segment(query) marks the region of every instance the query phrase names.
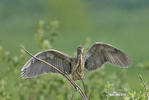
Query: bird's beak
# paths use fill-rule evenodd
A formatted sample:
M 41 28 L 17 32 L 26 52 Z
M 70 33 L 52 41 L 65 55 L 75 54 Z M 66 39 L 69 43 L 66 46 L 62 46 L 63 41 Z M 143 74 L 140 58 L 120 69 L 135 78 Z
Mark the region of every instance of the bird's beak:
M 81 54 L 83 54 L 84 49 L 81 49 Z

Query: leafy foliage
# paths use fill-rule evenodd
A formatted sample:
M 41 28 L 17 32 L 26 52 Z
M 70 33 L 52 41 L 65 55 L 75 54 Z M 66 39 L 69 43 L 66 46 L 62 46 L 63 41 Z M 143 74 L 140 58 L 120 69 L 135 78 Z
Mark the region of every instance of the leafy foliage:
M 82 98 L 76 92 L 66 79 L 65 79 L 61 76 L 56 74 L 52 74 L 44 75 L 43 76 L 31 79 L 24 79 L 20 78 L 20 69 L 28 59 L 24 51 L 20 50 L 21 54 L 13 57 L 11 56 L 9 51 L 4 50 L 2 46 L 0 46 L 0 58 L 1 66 L 5 67 L 3 68 L 5 69 L 1 70 L 0 83 L 0 100 L 71 100 L 69 99 L 75 100 L 79 100 Z M 147 96 L 146 98 L 145 92 L 143 86 L 142 86 L 140 91 L 132 90 L 129 89 L 129 86 L 125 80 L 126 80 L 126 70 L 117 71 L 109 76 L 106 76 L 107 72 L 106 74 L 105 68 L 101 68 L 101 69 L 92 73 L 87 73 L 89 72 L 85 71 L 85 85 L 87 89 L 87 93 L 91 95 L 91 100 L 122 100 L 120 99 L 127 100 L 146 100 Z M 35 38 L 40 50 L 52 49 L 52 44 L 53 44 L 57 37 L 59 32 L 57 31 L 59 26 L 59 23 L 56 19 L 49 24 L 43 21 L 39 21 L 39 28 L 37 29 L 37 33 L 35 34 Z M 87 50 L 90 45 L 92 39 L 88 38 L 87 38 L 84 44 L 85 50 Z M 143 64 L 138 64 L 138 66 L 143 66 L 143 68 L 147 68 L 145 67 L 149 65 L 147 63 Z M 82 84 L 78 81 L 76 82 L 80 85 Z M 9 86 L 7 85 L 10 84 Z

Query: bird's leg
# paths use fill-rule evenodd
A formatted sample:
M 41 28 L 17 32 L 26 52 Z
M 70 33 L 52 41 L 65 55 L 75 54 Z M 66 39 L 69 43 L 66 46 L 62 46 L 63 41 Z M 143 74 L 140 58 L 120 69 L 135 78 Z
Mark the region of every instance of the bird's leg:
M 77 73 L 79 76 L 84 89 L 84 93 L 87 95 L 87 89 L 83 79 L 80 73 L 77 72 Z

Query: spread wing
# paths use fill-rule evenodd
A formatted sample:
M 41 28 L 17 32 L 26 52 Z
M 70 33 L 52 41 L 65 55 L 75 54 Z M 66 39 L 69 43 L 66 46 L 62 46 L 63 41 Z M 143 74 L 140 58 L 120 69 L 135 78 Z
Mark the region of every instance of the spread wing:
M 110 45 L 102 43 L 95 43 L 87 52 L 86 57 L 85 68 L 89 70 L 95 70 L 100 67 L 105 63 L 108 62 L 114 65 L 121 67 L 128 67 L 130 65 L 131 61 L 129 57 L 124 53 L 118 49 Z
M 36 57 L 46 61 L 47 62 L 53 65 L 62 71 L 68 74 L 72 73 L 71 72 L 71 59 L 73 59 L 69 56 L 65 54 L 55 50 L 47 50 L 49 51 L 44 51 L 37 54 L 34 56 Z M 33 58 L 31 58 L 24 66 L 21 70 L 22 72 L 21 71 L 21 76 L 25 78 L 30 78 L 42 75 L 43 74 L 52 72 L 56 73 L 56 71 L 51 67 Z

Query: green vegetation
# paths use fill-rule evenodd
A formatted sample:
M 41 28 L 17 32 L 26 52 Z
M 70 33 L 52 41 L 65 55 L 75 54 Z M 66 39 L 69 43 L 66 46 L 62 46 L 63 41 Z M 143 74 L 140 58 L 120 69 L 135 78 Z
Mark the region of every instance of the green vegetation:
M 44 75 L 40 77 L 32 79 L 22 79 L 20 76 L 20 70 L 25 63 L 30 57 L 25 52 L 20 49 L 20 45 L 24 45 L 30 52 L 34 54 L 42 50 L 53 48 L 54 49 L 60 50 L 69 54 L 72 56 L 75 56 L 76 47 L 81 44 L 86 48 L 90 47 L 95 41 L 108 43 L 113 45 L 119 48 L 127 53 L 131 57 L 133 62 L 130 68 L 126 69 L 121 69 L 113 66 L 109 64 L 107 64 L 102 68 L 94 72 L 85 71 L 85 83 L 89 94 L 91 91 L 91 100 L 146 100 L 146 92 L 144 88 L 142 83 L 138 77 L 139 72 L 143 77 L 147 85 L 149 82 L 148 76 L 149 76 L 149 59 L 148 50 L 149 52 L 148 39 L 149 35 L 148 33 L 149 29 L 148 28 L 149 24 L 148 1 L 144 0 L 140 3 L 140 1 L 138 0 L 130 2 L 127 0 L 125 2 L 121 2 L 117 0 L 113 2 L 106 0 L 106 2 L 102 2 L 97 0 L 94 0 L 94 2 L 89 1 L 85 1 L 75 0 L 72 3 L 70 0 L 60 1 L 52 0 L 54 1 L 47 1 L 43 2 L 38 0 L 35 2 L 34 0 L 30 0 L 30 2 L 24 1 L 15 0 L 12 2 L 8 0 L 4 0 L 0 2 L 0 70 L 0 100 L 71 100 L 71 96 L 75 100 L 80 100 L 81 98 L 77 92 L 73 88 L 66 79 L 64 79 L 61 75 L 51 74 Z M 116 93 L 114 92 L 127 96 L 111 96 L 109 95 Z M 78 81 L 76 82 L 82 87 L 81 83 Z M 97 7 L 99 3 L 101 6 Z

